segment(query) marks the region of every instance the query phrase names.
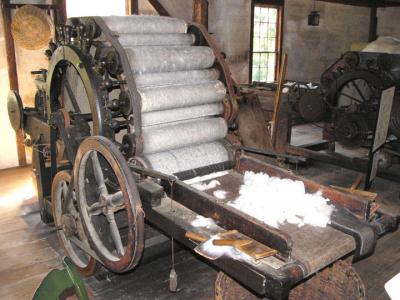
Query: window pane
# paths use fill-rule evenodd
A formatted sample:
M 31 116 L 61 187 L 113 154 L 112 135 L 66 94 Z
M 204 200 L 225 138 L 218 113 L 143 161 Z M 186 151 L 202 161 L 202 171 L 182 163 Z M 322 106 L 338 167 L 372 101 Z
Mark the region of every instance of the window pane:
M 258 38 L 254 38 L 253 41 L 253 52 L 258 52 L 262 51 L 263 47 L 264 46 L 260 45 L 260 39 Z
M 260 63 L 260 54 L 256 53 L 255 53 L 253 55 L 253 66 L 255 67 L 259 67 Z
M 272 52 L 274 52 L 276 47 L 276 39 L 274 38 L 270 38 L 269 40 L 268 38 L 267 51 Z
M 87 0 L 83 1 L 79 0 L 67 0 L 66 3 L 67 18 L 73 17 L 88 16 L 105 16 L 118 15 L 122 16 L 126 14 L 125 7 L 127 2 L 122 0 L 113 1 L 111 6 L 109 0 Z
M 255 7 L 254 12 L 254 23 L 262 21 L 261 20 L 261 12 L 260 14 L 261 8 L 259 7 Z
M 270 8 L 268 12 L 269 14 L 269 22 L 272 23 L 277 23 L 277 9 L 275 9 L 271 8 L 271 10 Z
M 267 41 L 268 43 L 267 38 L 262 38 L 264 39 L 260 40 L 261 42 L 260 47 L 260 51 L 264 51 L 263 52 L 267 51 L 267 44 L 268 46 Z
M 269 82 L 273 82 L 275 81 L 274 77 L 274 73 L 273 70 L 269 70 L 267 77 L 268 78 L 264 81 Z
M 278 10 L 277 8 L 261 6 L 254 6 L 253 35 L 253 43 L 252 66 L 252 81 L 274 81 L 275 75 L 276 56 L 277 26 Z
M 265 68 L 260 68 L 260 81 L 266 81 L 267 79 L 267 70 L 269 69 Z
M 264 8 L 262 7 L 260 11 L 261 15 L 261 21 L 264 22 L 268 22 L 268 10 L 269 10 L 268 8 Z
M 253 68 L 252 77 L 252 81 L 261 81 L 260 78 L 260 69 L 258 68 Z
M 253 36 L 254 40 L 255 38 L 259 38 L 260 36 L 260 23 L 256 23 L 254 26 Z
M 260 53 L 261 58 L 260 63 L 260 67 L 266 67 L 268 62 L 268 54 L 266 53 L 262 53 L 261 55 Z
M 276 54 L 274 53 L 269 53 L 268 56 L 268 68 L 275 69 L 276 59 Z
M 268 29 L 268 33 L 267 34 L 269 38 L 275 38 L 277 34 L 276 33 L 276 26 L 274 23 L 273 25 L 269 25 Z
M 260 26 L 260 35 L 261 39 L 263 37 L 267 37 L 268 31 L 268 24 L 266 23 L 261 23 Z

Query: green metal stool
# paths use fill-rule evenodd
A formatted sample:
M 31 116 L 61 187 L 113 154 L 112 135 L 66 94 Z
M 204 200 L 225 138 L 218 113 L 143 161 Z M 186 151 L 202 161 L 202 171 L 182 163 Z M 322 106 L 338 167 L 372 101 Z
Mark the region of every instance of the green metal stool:
M 63 262 L 64 268 L 60 270 L 61 269 L 55 269 L 49 272 L 49 274 L 45 277 L 40 285 L 37 289 L 32 299 L 35 300 L 58 300 L 65 299 L 68 297 L 74 296 L 80 300 L 89 300 L 87 292 L 83 282 L 79 274 L 76 270 L 72 262 L 68 257 L 64 257 Z

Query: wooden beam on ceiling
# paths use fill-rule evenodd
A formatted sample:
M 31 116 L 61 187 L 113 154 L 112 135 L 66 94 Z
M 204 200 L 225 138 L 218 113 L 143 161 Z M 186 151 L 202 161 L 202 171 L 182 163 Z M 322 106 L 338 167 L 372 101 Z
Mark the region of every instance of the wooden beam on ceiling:
M 168 12 L 162 5 L 158 0 L 148 0 L 149 2 L 154 8 L 160 16 L 170 16 L 170 14 Z
M 138 15 L 139 13 L 139 1 L 137 0 L 126 0 L 126 15 Z
M 193 22 L 198 23 L 204 25 L 207 30 L 208 30 L 208 0 L 194 0 L 193 3 Z
M 377 7 L 371 7 L 370 10 L 370 20 L 369 33 L 369 37 L 368 42 L 371 42 L 376 40 L 377 38 L 378 20 L 377 15 Z
M 326 2 L 339 4 L 355 6 L 366 7 L 391 7 L 400 6 L 400 1 L 398 0 L 318 0 L 316 1 L 322 2 Z
M 9 85 L 10 89 L 17 91 L 19 90 L 17 70 L 14 41 L 11 32 L 11 11 L 10 4 L 9 0 L 1 0 L 1 7 L 3 23 L 5 43 L 7 64 L 8 68 Z M 24 134 L 21 128 L 16 133 L 16 142 L 17 148 L 18 162 L 19 166 L 26 166 L 26 158 L 24 140 Z

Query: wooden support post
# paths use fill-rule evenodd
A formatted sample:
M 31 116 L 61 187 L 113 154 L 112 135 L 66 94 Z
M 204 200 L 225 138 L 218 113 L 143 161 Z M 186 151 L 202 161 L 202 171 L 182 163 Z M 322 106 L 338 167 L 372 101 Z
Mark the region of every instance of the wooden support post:
M 167 11 L 161 4 L 158 0 L 148 0 L 149 2 L 155 9 L 160 16 L 170 16 L 170 15 Z
M 208 0 L 193 0 L 193 22 L 201 24 L 208 30 Z
M 65 23 L 67 19 L 66 2 L 66 0 L 59 0 L 58 2 L 58 6 L 55 12 L 55 13 L 58 23 L 55 22 L 55 25 L 60 24 L 65 24 Z
M 126 15 L 138 15 L 139 13 L 139 0 L 126 0 Z
M 377 7 L 375 6 L 370 8 L 370 19 L 369 36 L 369 40 L 367 41 L 371 42 L 377 39 L 377 22 L 378 21 L 377 16 Z
M 5 37 L 6 57 L 7 58 L 8 72 L 10 90 L 19 90 L 18 81 L 16 62 L 14 42 L 11 33 L 11 16 L 10 5 L 9 0 L 1 0 L 1 8 L 3 21 L 3 25 Z M 26 166 L 26 158 L 24 140 L 24 134 L 21 129 L 16 132 L 17 153 L 19 166 Z
M 277 135 L 278 129 L 283 132 L 284 128 L 281 125 L 282 118 L 281 107 L 282 92 L 284 80 L 286 75 L 286 69 L 288 56 L 284 52 L 283 57 L 283 61 L 279 74 L 279 79 L 275 98 L 273 115 L 272 118 L 272 144 L 276 152 L 276 148 L 277 144 L 281 143 L 281 141 L 277 141 L 278 133 Z M 285 130 L 284 136 L 286 136 L 287 132 L 287 130 Z M 280 133 L 279 136 L 283 136 Z

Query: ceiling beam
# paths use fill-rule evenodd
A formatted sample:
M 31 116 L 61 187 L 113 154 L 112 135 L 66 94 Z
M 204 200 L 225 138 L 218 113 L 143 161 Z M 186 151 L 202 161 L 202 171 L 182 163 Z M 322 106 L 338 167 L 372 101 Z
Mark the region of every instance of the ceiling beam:
M 11 22 L 12 20 L 11 15 L 10 0 L 0 0 L 2 17 L 3 24 L 0 25 L 4 28 L 4 36 L 6 55 L 9 84 L 10 91 L 11 90 L 19 91 L 17 67 L 14 42 L 11 31 Z M 19 166 L 26 166 L 27 162 L 26 157 L 24 139 L 24 134 L 22 129 L 20 129 L 15 132 L 16 136 L 16 141 L 18 162 Z
M 348 5 L 366 7 L 391 7 L 400 6 L 400 1 L 398 0 L 318 0 L 316 1 L 325 2 Z
M 154 8 L 160 16 L 170 16 L 170 14 L 168 12 L 162 5 L 158 0 L 148 0 L 149 2 Z
M 139 13 L 139 0 L 125 0 L 126 2 L 126 15 L 138 15 Z
M 208 0 L 194 0 L 193 3 L 193 19 L 192 17 L 193 22 L 201 24 L 207 29 L 208 29 L 208 4 L 209 6 Z

